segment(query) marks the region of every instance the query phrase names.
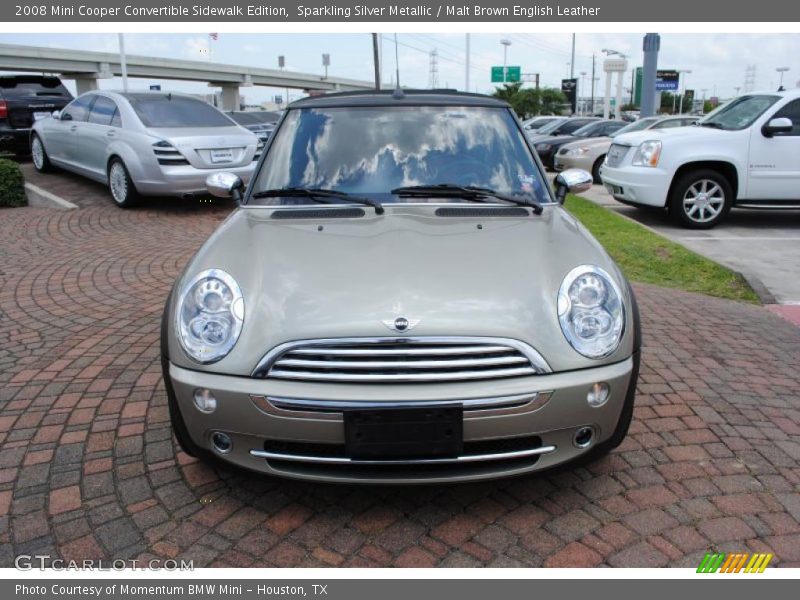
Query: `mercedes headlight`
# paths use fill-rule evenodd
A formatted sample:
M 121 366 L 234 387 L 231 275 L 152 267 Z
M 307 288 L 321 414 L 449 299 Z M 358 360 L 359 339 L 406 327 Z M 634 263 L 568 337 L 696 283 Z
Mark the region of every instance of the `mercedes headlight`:
M 545 143 L 540 143 L 535 145 L 535 148 L 537 152 L 545 152 L 551 149 L 551 144 Z
M 639 166 L 656 167 L 660 157 L 662 147 L 662 143 L 659 141 L 645 141 L 637 149 L 632 160 L 632 166 Z
M 595 359 L 606 357 L 616 350 L 623 334 L 625 322 L 625 313 L 619 288 L 610 275 L 601 268 L 591 265 L 582 265 L 571 270 L 564 279 L 559 290 L 557 307 L 560 324 L 565 337 L 575 350 L 584 356 Z
M 176 324 L 180 341 L 183 348 L 190 357 L 198 362 L 205 364 L 216 362 L 226 356 L 235 345 L 241 332 L 244 318 L 244 301 L 240 288 L 231 275 L 219 269 L 209 269 L 198 274 L 184 288 L 177 306 Z

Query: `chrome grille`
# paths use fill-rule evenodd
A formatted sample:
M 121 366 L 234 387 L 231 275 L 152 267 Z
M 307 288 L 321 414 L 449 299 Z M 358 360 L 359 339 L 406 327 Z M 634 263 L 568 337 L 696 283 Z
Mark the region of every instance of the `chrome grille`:
M 414 382 L 450 382 L 466 380 L 481 380 L 533 375 L 550 371 L 549 366 L 535 350 L 526 344 L 515 340 L 488 338 L 356 338 L 350 339 L 308 340 L 283 345 L 270 352 L 254 371 L 253 376 L 319 382 L 360 382 L 369 383 Z
M 630 148 L 629 146 L 625 146 L 618 144 L 612 144 L 609 149 L 606 155 L 605 164 L 610 167 L 616 167 L 622 163 Z

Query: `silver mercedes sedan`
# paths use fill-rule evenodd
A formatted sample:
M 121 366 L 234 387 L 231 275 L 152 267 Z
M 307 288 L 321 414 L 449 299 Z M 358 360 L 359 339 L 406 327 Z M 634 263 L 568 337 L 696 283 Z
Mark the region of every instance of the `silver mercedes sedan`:
M 174 196 L 190 198 L 197 194 L 206 195 L 205 179 L 216 171 L 234 172 L 245 182 L 249 180 L 264 145 L 256 136 L 204 101 L 185 95 L 156 92 L 123 93 L 102 91 L 92 91 L 81 95 L 51 117 L 37 120 L 31 132 L 31 153 L 34 166 L 40 172 L 49 171 L 54 165 L 109 185 L 112 199 L 121 207 L 129 207 L 141 196 Z

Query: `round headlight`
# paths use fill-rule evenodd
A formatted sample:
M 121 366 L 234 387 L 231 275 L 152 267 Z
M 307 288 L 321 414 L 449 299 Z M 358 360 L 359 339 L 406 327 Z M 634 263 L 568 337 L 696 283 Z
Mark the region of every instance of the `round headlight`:
M 602 358 L 614 352 L 619 344 L 624 330 L 625 314 L 621 292 L 611 276 L 601 268 L 590 265 L 582 265 L 571 270 L 563 280 L 558 295 L 558 315 L 562 331 L 568 341 L 577 352 L 589 358 Z
M 198 274 L 185 286 L 177 307 L 176 322 L 179 339 L 184 350 L 195 361 L 206 364 L 218 361 L 228 354 L 235 344 L 241 332 L 244 316 L 244 302 L 240 288 L 231 275 L 219 269 L 209 269 Z

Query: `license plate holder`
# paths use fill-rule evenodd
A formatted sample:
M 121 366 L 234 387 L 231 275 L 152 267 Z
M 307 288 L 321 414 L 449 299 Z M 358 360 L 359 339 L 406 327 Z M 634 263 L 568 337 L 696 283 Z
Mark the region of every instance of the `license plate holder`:
M 228 163 L 233 161 L 233 149 L 211 149 L 210 154 L 211 162 L 215 164 L 224 163 Z
M 436 408 L 354 410 L 344 411 L 345 440 L 345 453 L 350 459 L 375 460 L 395 460 L 429 458 L 455 458 L 463 452 L 463 409 L 459 407 Z

